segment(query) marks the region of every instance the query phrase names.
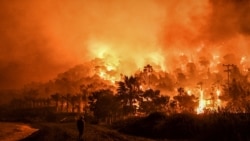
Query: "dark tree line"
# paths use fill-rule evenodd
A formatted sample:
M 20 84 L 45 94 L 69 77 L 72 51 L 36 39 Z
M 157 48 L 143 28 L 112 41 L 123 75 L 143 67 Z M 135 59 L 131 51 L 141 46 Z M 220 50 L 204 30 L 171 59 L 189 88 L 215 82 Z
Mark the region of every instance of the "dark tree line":
M 107 120 L 107 118 L 109 119 L 124 118 L 129 116 L 144 115 L 154 112 L 166 111 L 166 107 L 169 101 L 169 96 L 165 96 L 161 95 L 159 90 L 154 90 L 150 89 L 146 90 L 142 90 L 140 87 L 139 78 L 134 76 L 125 76 L 123 81 L 119 81 L 117 89 L 117 93 L 114 93 L 113 91 L 106 89 L 101 90 L 93 92 L 89 97 L 89 108 L 90 110 L 97 119 L 103 119 Z
M 116 83 L 116 87 L 112 86 L 99 78 L 98 76 L 90 77 L 77 81 L 76 86 L 65 87 L 65 92 L 64 90 L 51 93 L 48 97 L 39 97 L 40 93 L 41 93 L 38 86 L 33 86 L 29 89 L 24 89 L 23 93 L 21 98 L 16 98 L 12 100 L 11 107 L 16 108 L 14 109 L 27 108 L 52 107 L 57 114 L 63 112 L 66 113 L 86 113 L 94 116 L 99 120 L 104 120 L 109 121 L 121 118 L 125 118 L 130 116 L 147 115 L 153 112 L 164 112 L 168 114 L 179 112 L 187 112 L 194 113 L 198 105 L 198 98 L 193 95 L 190 95 L 181 87 L 177 89 L 178 94 L 170 98 L 169 96 L 162 94 L 158 88 L 163 87 L 172 86 L 171 78 L 167 74 L 157 76 L 151 65 L 146 65 L 142 71 L 132 76 L 123 76 L 122 80 Z M 232 112 L 250 112 L 250 106 L 249 102 L 250 96 L 250 91 L 249 74 L 243 75 L 235 65 L 230 72 L 230 81 L 229 85 L 224 85 L 224 92 L 220 97 L 221 100 L 228 102 L 225 108 Z M 57 83 L 62 83 L 67 81 L 67 85 L 75 84 L 73 76 L 77 77 L 73 70 L 71 73 L 67 73 L 58 79 Z M 68 79 L 64 79 L 65 76 Z M 48 90 L 47 92 L 53 92 Z

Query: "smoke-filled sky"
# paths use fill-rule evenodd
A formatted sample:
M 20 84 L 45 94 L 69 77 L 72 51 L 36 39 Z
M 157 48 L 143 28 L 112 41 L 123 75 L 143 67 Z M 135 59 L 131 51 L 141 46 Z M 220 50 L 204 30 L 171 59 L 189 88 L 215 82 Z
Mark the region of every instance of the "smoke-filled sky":
M 135 69 L 149 63 L 155 63 L 162 67 L 162 69 L 169 70 L 176 62 L 176 56 L 183 52 L 192 58 L 198 58 L 202 56 L 209 58 L 214 52 L 218 55 L 224 55 L 228 53 L 233 53 L 240 56 L 244 55 L 248 57 L 250 53 L 250 1 L 246 0 L 170 0 L 78 0 L 71 1 L 65 0 L 45 0 L 41 1 L 25 0 L 0 0 L 0 89 L 11 88 L 19 88 L 31 81 L 47 81 L 56 77 L 57 74 L 64 71 L 73 66 L 79 64 L 97 57 L 111 56 L 119 60 L 123 65 L 124 71 L 131 72 L 127 69 Z

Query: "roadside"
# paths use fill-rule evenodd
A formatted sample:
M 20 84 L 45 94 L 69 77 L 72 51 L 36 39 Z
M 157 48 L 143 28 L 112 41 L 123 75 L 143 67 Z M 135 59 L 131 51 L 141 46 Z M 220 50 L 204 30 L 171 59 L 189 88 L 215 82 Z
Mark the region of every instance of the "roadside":
M 77 132 L 75 123 L 40 123 L 33 126 L 40 129 L 40 130 L 34 133 L 30 136 L 20 141 L 44 141 L 53 140 L 76 141 L 77 139 Z M 86 124 L 85 134 L 84 137 L 85 141 L 156 141 L 152 139 L 151 139 L 133 136 L 127 135 L 120 133 L 115 130 L 109 129 L 103 126 Z

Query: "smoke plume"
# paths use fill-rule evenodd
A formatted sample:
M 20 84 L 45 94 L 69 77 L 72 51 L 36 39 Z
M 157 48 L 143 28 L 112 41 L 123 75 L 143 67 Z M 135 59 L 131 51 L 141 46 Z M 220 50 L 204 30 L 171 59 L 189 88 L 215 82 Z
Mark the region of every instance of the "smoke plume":
M 250 27 L 248 23 L 250 22 L 250 2 L 246 0 L 192 0 L 188 1 L 164 0 L 128 0 L 124 1 L 118 0 L 94 0 L 54 1 L 48 0 L 40 1 L 24 0 L 20 1 L 16 0 L 1 0 L 0 5 L 0 88 L 17 88 L 31 81 L 46 81 L 54 78 L 57 74 L 66 70 L 71 67 L 97 57 L 107 59 L 107 62 L 126 74 L 130 74 L 147 64 L 152 64 L 154 67 L 168 71 L 172 71 L 180 66 L 185 62 L 190 62 L 199 63 L 200 59 L 210 63 L 216 60 L 216 56 L 219 56 L 221 62 L 231 63 L 223 58 L 225 55 L 232 54 L 238 58 L 245 56 L 246 63 L 249 58 L 249 39 Z M 182 58 L 186 55 L 186 61 Z

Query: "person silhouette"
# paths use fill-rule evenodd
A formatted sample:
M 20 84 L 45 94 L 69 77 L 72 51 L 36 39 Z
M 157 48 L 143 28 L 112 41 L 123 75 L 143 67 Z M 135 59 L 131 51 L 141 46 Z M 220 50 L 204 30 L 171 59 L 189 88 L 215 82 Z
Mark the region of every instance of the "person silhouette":
M 85 124 L 84 117 L 83 116 L 79 116 L 79 118 L 77 120 L 77 127 L 79 134 L 78 139 L 80 140 L 78 141 L 83 141 L 84 139 L 84 132 Z

